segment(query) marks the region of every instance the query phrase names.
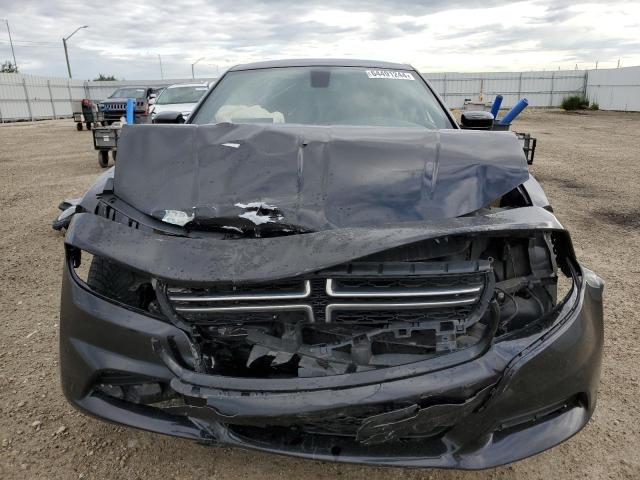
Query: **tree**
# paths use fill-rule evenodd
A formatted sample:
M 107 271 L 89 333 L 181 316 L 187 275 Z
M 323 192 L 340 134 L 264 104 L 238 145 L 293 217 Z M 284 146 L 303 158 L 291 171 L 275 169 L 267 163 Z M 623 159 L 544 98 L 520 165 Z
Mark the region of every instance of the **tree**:
M 107 75 L 100 73 L 98 77 L 93 80 L 96 81 L 116 81 L 116 79 L 114 75 Z
M 5 61 L 0 67 L 0 73 L 18 73 L 18 67 L 11 62 L 9 61 Z

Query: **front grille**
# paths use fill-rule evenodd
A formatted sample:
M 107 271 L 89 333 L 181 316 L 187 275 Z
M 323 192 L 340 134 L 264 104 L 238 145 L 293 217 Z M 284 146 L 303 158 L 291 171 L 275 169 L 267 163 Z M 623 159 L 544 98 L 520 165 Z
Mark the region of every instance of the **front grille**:
M 488 262 L 475 261 L 458 264 L 438 263 L 370 263 L 352 264 L 322 272 L 310 278 L 281 280 L 268 283 L 238 284 L 217 284 L 210 287 L 197 289 L 174 286 L 168 287 L 168 297 L 177 313 L 188 319 L 218 323 L 227 323 L 231 317 L 240 322 L 245 314 L 249 320 L 254 313 L 268 313 L 276 318 L 280 312 L 303 312 L 309 321 L 331 323 L 362 318 L 365 323 L 399 321 L 419 321 L 427 318 L 444 319 L 448 321 L 463 320 L 478 302 L 486 287 L 490 267 Z
M 433 355 L 454 351 L 478 341 L 487 329 L 479 322 L 485 315 L 489 299 L 493 293 L 493 274 L 489 261 L 469 261 L 457 263 L 417 262 L 362 262 L 343 265 L 300 278 L 292 278 L 264 283 L 221 283 L 199 288 L 167 284 L 161 289 L 173 313 L 199 331 L 204 365 L 209 365 L 212 373 L 240 376 L 307 376 L 332 375 L 418 361 Z
M 127 103 L 125 102 L 109 102 L 107 103 L 102 103 L 100 106 L 101 111 L 111 113 L 116 113 L 120 112 L 123 113 L 126 111 Z M 134 107 L 136 111 L 140 111 L 144 110 L 145 106 L 145 101 L 135 101 L 135 107 Z

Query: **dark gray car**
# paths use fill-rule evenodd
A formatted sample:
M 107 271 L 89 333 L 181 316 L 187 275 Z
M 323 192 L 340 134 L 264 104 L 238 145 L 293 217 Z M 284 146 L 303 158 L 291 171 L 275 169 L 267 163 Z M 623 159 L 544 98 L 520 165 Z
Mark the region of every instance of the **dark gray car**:
M 117 166 L 101 177 L 80 202 L 65 238 L 66 264 L 63 278 L 60 339 L 62 383 L 68 400 L 81 410 L 109 421 L 216 445 L 230 445 L 317 459 L 372 464 L 477 469 L 511 462 L 550 448 L 581 430 L 595 409 L 603 345 L 602 280 L 576 260 L 569 234 L 557 220 L 541 187 L 529 173 L 522 147 L 512 132 L 461 129 L 435 92 L 416 70 L 406 65 L 360 61 L 303 60 L 260 63 L 234 67 L 203 97 L 186 124 L 134 125 L 123 128 Z M 182 121 L 179 112 L 162 112 L 159 123 Z

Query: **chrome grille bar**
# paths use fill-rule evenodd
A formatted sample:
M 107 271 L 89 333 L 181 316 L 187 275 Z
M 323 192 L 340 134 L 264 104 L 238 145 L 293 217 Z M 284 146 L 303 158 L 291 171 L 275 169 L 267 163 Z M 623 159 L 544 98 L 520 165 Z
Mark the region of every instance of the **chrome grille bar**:
M 276 301 L 293 300 L 308 298 L 311 293 L 311 284 L 309 280 L 303 281 L 303 289 L 299 291 L 272 293 L 240 294 L 242 295 L 203 295 L 183 294 L 177 293 L 169 294 L 169 299 L 174 302 L 222 302 L 245 301 L 267 301 L 272 300 Z M 180 307 L 175 310 L 181 311 Z
M 422 302 L 411 302 L 357 303 L 337 303 L 327 305 L 325 311 L 325 322 L 332 322 L 332 315 L 334 311 L 351 311 L 356 310 L 365 311 L 388 310 L 427 309 L 447 307 L 456 307 L 474 304 L 479 300 L 478 296 L 449 300 L 438 300 Z
M 394 297 L 428 297 L 441 296 L 476 295 L 480 293 L 483 287 L 482 283 L 465 287 L 449 288 L 443 287 L 423 289 L 408 289 L 388 291 L 371 289 L 366 290 L 361 288 L 345 290 L 337 290 L 333 279 L 327 279 L 326 284 L 326 292 L 329 297 L 350 298 L 371 298 Z

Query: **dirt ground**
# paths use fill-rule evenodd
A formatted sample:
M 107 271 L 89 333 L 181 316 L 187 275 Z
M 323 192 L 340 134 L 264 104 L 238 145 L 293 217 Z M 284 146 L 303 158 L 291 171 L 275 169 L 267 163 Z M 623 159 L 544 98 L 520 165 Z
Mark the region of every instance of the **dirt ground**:
M 49 227 L 61 198 L 79 196 L 101 171 L 89 132 L 77 132 L 71 120 L 0 125 L 0 250 L 1 254 L 0 301 L 2 328 L 0 347 L 0 478 L 121 479 L 156 478 L 263 479 L 288 478 L 333 479 L 479 479 L 640 478 L 640 322 L 640 258 L 640 114 L 599 112 L 572 114 L 556 111 L 532 111 L 516 121 L 515 130 L 532 132 L 540 141 L 533 170 L 540 179 L 561 221 L 571 231 L 579 259 L 606 279 L 605 357 L 597 412 L 584 430 L 561 446 L 510 466 L 479 472 L 389 469 L 322 463 L 232 449 L 211 449 L 183 440 L 164 437 L 105 423 L 82 415 L 66 403 L 59 384 L 58 363 L 59 294 L 63 253 L 62 236 Z

